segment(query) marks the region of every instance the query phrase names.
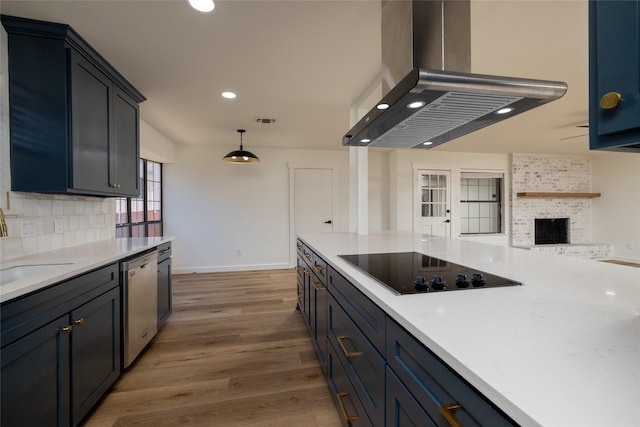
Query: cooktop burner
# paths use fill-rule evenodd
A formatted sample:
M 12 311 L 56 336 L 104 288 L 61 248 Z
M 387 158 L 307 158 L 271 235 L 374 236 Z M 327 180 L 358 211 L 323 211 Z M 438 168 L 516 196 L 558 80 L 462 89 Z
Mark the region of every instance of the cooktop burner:
M 500 287 L 518 285 L 523 285 L 521 283 L 475 269 L 433 257 L 414 252 L 340 255 L 338 256 L 342 258 L 372 276 L 383 284 L 401 294 L 409 294 Z

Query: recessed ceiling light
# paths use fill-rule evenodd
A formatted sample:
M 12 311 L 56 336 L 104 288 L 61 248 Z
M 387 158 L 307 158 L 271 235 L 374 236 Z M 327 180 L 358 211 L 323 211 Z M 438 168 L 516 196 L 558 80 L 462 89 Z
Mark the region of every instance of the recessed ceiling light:
M 513 111 L 513 108 L 509 107 L 505 108 L 503 108 L 497 111 L 497 114 L 505 114 L 510 112 Z
M 415 101 L 417 102 L 413 102 L 409 104 L 408 103 L 408 108 L 415 109 L 423 107 L 425 104 L 425 102 L 423 101 Z
M 188 4 L 189 3 L 191 7 L 200 12 L 207 13 L 209 13 L 213 11 L 215 7 L 213 0 L 188 0 Z
M 385 110 L 389 108 L 389 104 L 385 103 L 381 103 L 376 106 L 376 108 L 380 110 Z
M 221 93 L 221 96 L 228 99 L 233 99 L 237 97 L 236 93 L 230 91 L 226 91 Z
M 426 141 L 425 143 L 424 141 L 422 145 L 427 146 L 431 145 L 434 143 L 430 141 Z
M 363 139 L 361 139 L 362 144 L 363 143 L 367 143 L 371 142 L 371 140 L 367 138 Z

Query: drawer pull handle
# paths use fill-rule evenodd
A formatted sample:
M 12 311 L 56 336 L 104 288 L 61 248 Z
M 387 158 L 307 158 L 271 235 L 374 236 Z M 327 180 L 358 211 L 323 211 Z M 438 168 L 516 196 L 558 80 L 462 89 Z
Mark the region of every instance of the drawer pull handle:
M 362 356 L 362 352 L 358 351 L 354 352 L 349 352 L 344 344 L 344 340 L 348 340 L 352 339 L 348 336 L 338 336 L 337 338 L 340 345 L 346 357 L 350 359 L 355 357 Z
M 343 401 L 343 398 L 348 396 L 348 394 L 346 393 L 339 393 L 336 395 L 341 409 L 344 417 L 347 422 L 350 422 L 355 421 L 359 419 L 359 416 L 355 415 L 349 415 L 347 411 L 346 407 Z
M 64 327 L 59 328 L 59 332 L 65 332 L 69 333 L 72 332 L 73 328 L 73 326 L 69 325 Z
M 311 254 L 305 253 L 304 252 L 304 256 L 308 259 L 311 259 Z
M 320 274 L 324 275 L 325 269 L 321 267 L 320 268 L 317 264 L 315 265 L 314 266 L 315 270 Z
M 159 255 L 162 255 L 170 252 L 172 250 L 170 249 L 165 249 L 161 251 L 160 250 Z
M 313 280 L 312 283 L 316 291 L 322 291 L 327 289 L 325 288 L 324 288 L 320 282 Z
M 449 423 L 453 427 L 464 427 L 462 423 L 457 419 L 455 415 L 455 411 L 462 407 L 456 403 L 450 403 L 448 404 L 442 404 L 439 408 L 440 412 Z
M 81 318 L 78 319 L 73 322 L 75 324 L 79 325 L 83 325 L 85 321 L 85 319 L 81 317 Z

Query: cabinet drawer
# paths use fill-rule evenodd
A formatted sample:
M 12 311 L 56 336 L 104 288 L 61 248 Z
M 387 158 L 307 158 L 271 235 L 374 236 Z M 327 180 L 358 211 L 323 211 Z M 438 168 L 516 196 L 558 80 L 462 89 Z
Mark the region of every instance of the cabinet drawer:
M 386 399 L 386 427 L 438 427 L 398 378 L 388 366 L 386 369 L 386 388 L 387 392 Z
M 489 426 L 496 427 L 517 425 L 467 383 L 438 358 L 395 322 L 387 317 L 386 331 L 387 335 L 387 362 L 407 388 L 438 426 L 449 426 L 450 424 L 440 411 L 444 405 L 453 404 L 460 405 L 454 411 L 454 415 L 464 427 L 479 426 Z
M 158 263 L 159 263 L 171 257 L 172 253 L 171 244 L 171 242 L 167 242 L 157 247 L 158 257 Z
M 349 313 L 353 321 L 362 331 L 373 344 L 378 351 L 384 356 L 385 346 L 385 315 L 383 311 L 330 266 L 328 267 L 328 280 L 327 287 L 338 303 L 342 305 L 345 311 Z
M 367 416 L 361 403 L 357 397 L 352 385 L 346 375 L 344 368 L 338 358 L 335 350 L 330 343 L 328 346 L 327 369 L 327 377 L 332 395 L 337 405 L 342 420 L 345 425 L 352 427 L 364 427 L 368 426 L 373 427 L 373 425 Z
M 60 316 L 74 309 L 85 302 L 119 285 L 119 267 L 116 263 L 56 284 L 38 292 L 11 300 L 3 304 L 0 309 L 1 322 L 2 326 L 0 343 L 3 347 Z
M 376 349 L 330 294 L 328 300 L 328 339 L 337 353 L 336 355 L 345 369 L 347 376 L 350 380 L 358 397 L 374 425 L 384 425 L 384 372 L 385 362 Z

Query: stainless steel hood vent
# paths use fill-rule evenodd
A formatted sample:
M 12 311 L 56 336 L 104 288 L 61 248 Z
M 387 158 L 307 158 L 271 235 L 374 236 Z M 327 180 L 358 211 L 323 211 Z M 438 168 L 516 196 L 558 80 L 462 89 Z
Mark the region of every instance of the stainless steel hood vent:
M 391 0 L 383 2 L 383 43 L 383 85 L 394 86 L 373 109 L 343 137 L 343 145 L 400 148 L 430 148 L 490 125 L 562 97 L 567 89 L 567 83 L 475 74 L 470 74 L 470 17 L 468 0 L 407 1 Z M 402 78 L 396 78 L 402 73 L 403 63 L 412 69 Z M 431 68 L 435 63 L 447 71 Z M 446 43 L 447 34 L 451 34 L 452 43 Z M 409 46 L 403 54 L 402 46 Z

